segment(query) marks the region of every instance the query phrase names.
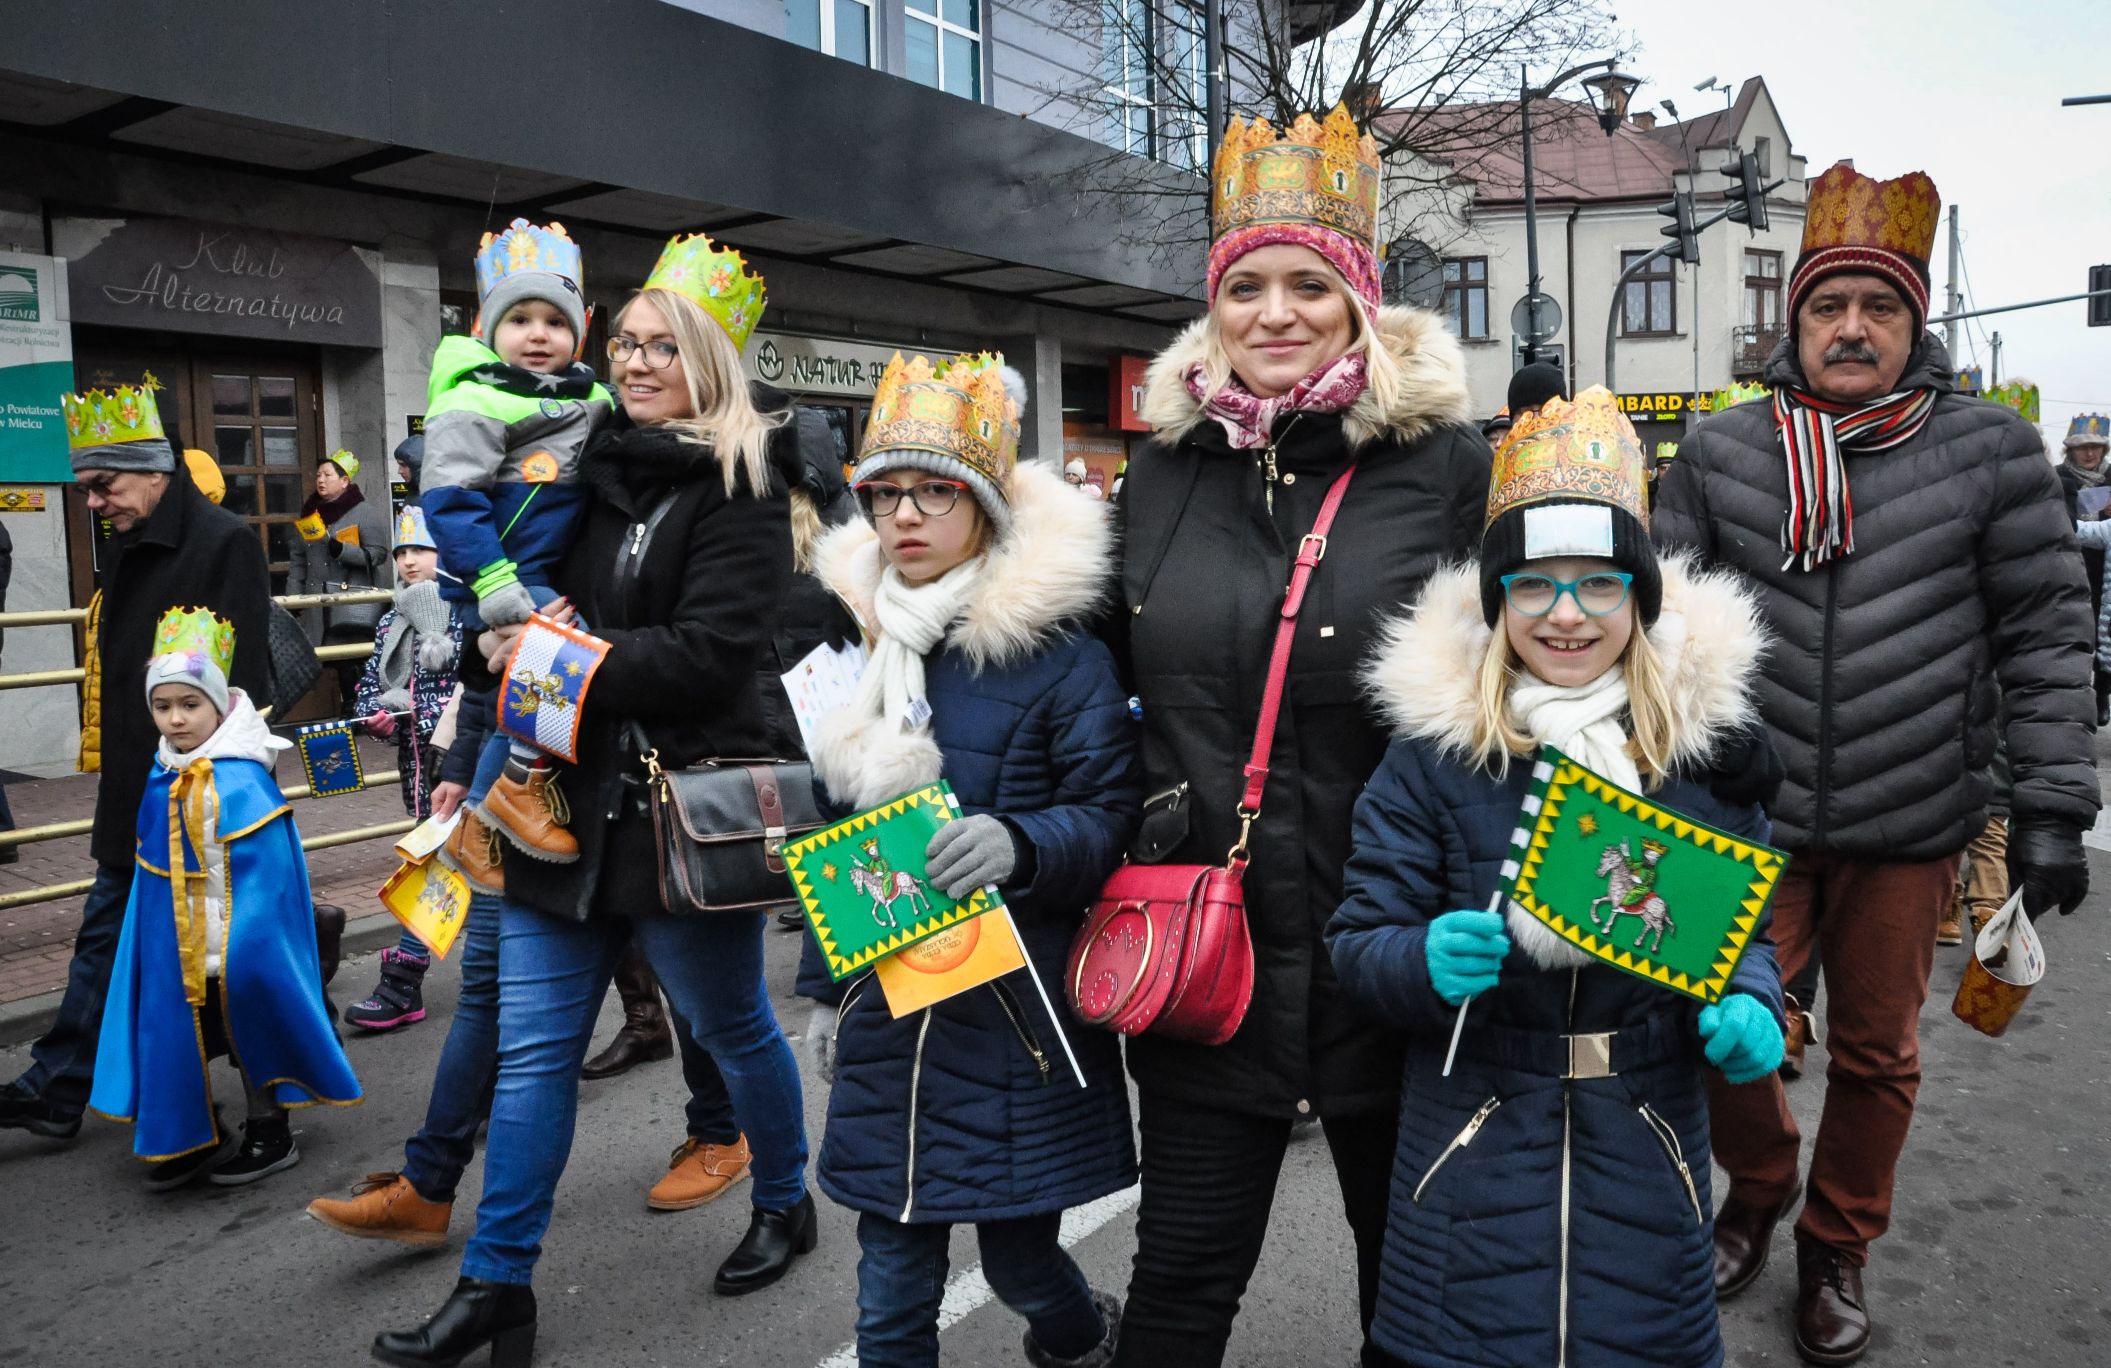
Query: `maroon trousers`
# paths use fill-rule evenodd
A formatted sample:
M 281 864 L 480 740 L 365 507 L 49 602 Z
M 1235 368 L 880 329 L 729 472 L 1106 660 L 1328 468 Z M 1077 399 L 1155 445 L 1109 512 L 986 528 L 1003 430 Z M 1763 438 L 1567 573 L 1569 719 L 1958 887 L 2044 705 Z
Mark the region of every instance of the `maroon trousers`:
M 1778 887 L 1772 909 L 1772 932 L 1783 982 L 1792 979 L 1818 949 L 1824 981 L 1826 1092 L 1798 1232 L 1844 1253 L 1859 1266 L 1889 1223 L 1896 1166 L 1909 1129 L 1920 1078 L 1917 1019 L 1928 992 L 1936 925 L 1953 894 L 1959 858 L 1895 863 L 1796 853 Z M 1731 1198 L 1752 1208 L 1784 1204 L 1795 1192 L 1800 1139 L 1779 1075 L 1734 1087 L 1709 1070 L 1713 1154 L 1731 1177 Z

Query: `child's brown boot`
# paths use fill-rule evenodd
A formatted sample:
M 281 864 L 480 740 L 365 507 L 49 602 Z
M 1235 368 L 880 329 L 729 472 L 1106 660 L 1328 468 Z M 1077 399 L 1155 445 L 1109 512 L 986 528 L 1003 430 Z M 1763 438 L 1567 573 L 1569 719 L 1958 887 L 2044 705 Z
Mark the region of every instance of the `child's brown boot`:
M 554 772 L 547 764 L 531 768 L 510 758 L 501 777 L 492 784 L 481 809 L 484 820 L 527 855 L 552 862 L 569 863 L 579 859 L 578 842 L 565 828 L 570 816 L 561 790 L 556 786 Z
M 456 870 L 478 892 L 500 896 L 504 892 L 503 849 L 498 834 L 486 825 L 473 807 L 465 805 L 459 810 L 459 820 L 440 851 L 443 861 Z

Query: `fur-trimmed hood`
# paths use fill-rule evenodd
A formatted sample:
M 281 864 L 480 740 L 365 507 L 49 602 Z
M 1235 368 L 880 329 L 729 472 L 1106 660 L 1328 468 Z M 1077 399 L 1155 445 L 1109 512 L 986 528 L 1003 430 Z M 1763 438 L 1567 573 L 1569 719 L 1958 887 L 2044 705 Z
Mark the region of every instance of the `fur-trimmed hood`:
M 1114 538 L 1108 506 L 1067 485 L 1058 474 L 1037 463 L 1020 463 L 1009 480 L 1013 523 L 1010 533 L 986 552 L 981 577 L 945 641 L 962 652 L 976 670 L 1014 663 L 1026 657 L 1067 626 L 1089 616 L 1110 589 L 1114 567 Z M 876 531 L 862 517 L 833 528 L 820 542 L 815 553 L 815 572 L 825 586 L 853 610 L 868 631 L 875 620 L 872 601 L 884 566 Z
M 1461 346 L 1436 313 L 1400 305 L 1381 308 L 1378 317 L 1379 338 L 1401 366 L 1402 378 L 1398 400 L 1388 413 L 1368 389 L 1343 416 L 1344 428 L 1352 450 L 1388 436 L 1404 444 L 1418 440 L 1440 425 L 1468 420 L 1472 410 Z M 1152 363 L 1147 372 L 1142 415 L 1162 440 L 1177 443 L 1204 419 L 1203 405 L 1187 389 L 1185 373 L 1204 358 L 1206 318 L 1191 323 Z
M 1767 640 L 1753 592 L 1732 572 L 1701 570 L 1689 556 L 1672 556 L 1662 560 L 1663 612 L 1647 634 L 1665 661 L 1675 727 L 1670 758 L 1674 768 L 1706 760 L 1723 734 L 1758 717 L 1751 690 Z M 1379 648 L 1365 669 L 1365 684 L 1398 735 L 1426 739 L 1451 757 L 1467 756 L 1477 712 L 1477 672 L 1493 630 L 1485 621 L 1477 564 L 1470 563 L 1438 572 L 1410 612 L 1382 629 Z

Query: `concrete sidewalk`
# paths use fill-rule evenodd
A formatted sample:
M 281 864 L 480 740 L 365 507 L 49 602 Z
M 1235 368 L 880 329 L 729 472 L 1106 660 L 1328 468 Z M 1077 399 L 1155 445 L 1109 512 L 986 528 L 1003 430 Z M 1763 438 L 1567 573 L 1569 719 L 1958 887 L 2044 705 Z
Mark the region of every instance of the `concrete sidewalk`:
M 73 897 L 0 911 L 0 1045 L 36 1037 L 54 1010 L 66 975 L 84 898 Z M 316 901 L 344 906 L 348 918 L 346 954 L 394 942 L 397 923 L 379 904 L 376 892 L 398 863 L 388 841 L 374 840 L 310 853 L 309 872 Z M 312 837 L 401 819 L 405 815 L 399 784 L 394 782 L 340 798 L 295 800 L 292 813 L 303 834 Z M 76 775 L 11 784 L 6 792 L 18 826 L 29 827 L 92 817 L 98 775 Z M 85 879 L 94 874 L 87 835 L 22 846 L 18 863 L 0 866 L 0 894 Z M 359 752 L 369 775 L 395 769 L 398 755 L 393 743 L 362 737 Z M 276 773 L 282 787 L 305 783 L 297 754 L 282 755 Z

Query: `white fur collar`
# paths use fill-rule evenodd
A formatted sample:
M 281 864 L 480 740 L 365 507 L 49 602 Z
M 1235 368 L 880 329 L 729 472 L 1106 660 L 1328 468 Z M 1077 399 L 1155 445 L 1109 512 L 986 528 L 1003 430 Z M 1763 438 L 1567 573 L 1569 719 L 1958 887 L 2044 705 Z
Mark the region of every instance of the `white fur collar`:
M 1730 572 L 1699 570 L 1687 556 L 1662 559 L 1663 609 L 1649 636 L 1667 664 L 1675 726 L 1670 760 L 1676 765 L 1705 759 L 1722 733 L 1757 717 L 1749 687 L 1767 642 L 1752 592 Z M 1457 759 L 1467 756 L 1477 711 L 1477 672 L 1492 633 L 1483 616 L 1478 566 L 1470 563 L 1438 572 L 1409 613 L 1384 627 L 1378 650 L 1365 669 L 1365 683 L 1399 735 L 1425 739 Z M 1505 917 L 1513 941 L 1542 969 L 1562 969 L 1588 963 L 1590 958 L 1513 903 Z
M 1040 463 L 1022 462 L 1009 479 L 1013 522 L 1011 532 L 986 554 L 980 581 L 946 641 L 964 653 L 975 670 L 1014 663 L 1028 656 L 1067 625 L 1089 615 L 1108 591 L 1114 567 L 1114 539 L 1108 505 L 1078 491 Z M 869 631 L 874 620 L 872 602 L 882 566 L 877 534 L 864 519 L 852 519 L 828 532 L 815 551 L 815 572 L 825 586 L 852 608 Z
M 1379 337 L 1400 364 L 1403 373 L 1400 396 L 1392 412 L 1384 412 L 1368 389 L 1343 417 L 1352 450 L 1385 436 L 1410 444 L 1441 424 L 1467 421 L 1472 411 L 1462 348 L 1437 314 L 1417 308 L 1389 305 L 1378 312 Z M 1197 319 L 1148 368 L 1142 415 L 1164 441 L 1177 442 L 1204 418 L 1202 404 L 1187 390 L 1186 372 L 1203 358 L 1205 320 Z

